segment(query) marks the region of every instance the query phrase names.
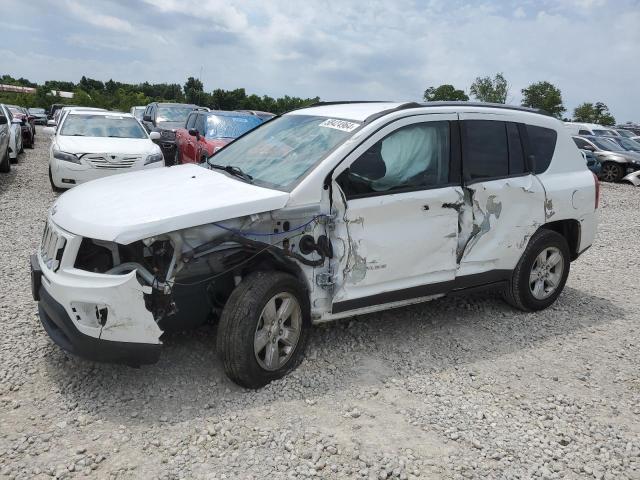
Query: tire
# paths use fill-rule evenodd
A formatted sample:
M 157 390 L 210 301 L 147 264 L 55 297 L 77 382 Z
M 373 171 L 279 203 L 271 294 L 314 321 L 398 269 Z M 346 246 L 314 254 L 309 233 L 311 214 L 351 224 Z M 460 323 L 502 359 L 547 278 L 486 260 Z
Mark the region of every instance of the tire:
M 9 156 L 8 145 L 7 147 L 3 161 L 0 164 L 0 173 L 9 173 L 11 169 L 11 161 Z
M 521 257 L 504 292 L 504 299 L 512 306 L 523 311 L 536 311 L 545 309 L 554 303 L 564 288 L 570 269 L 570 252 L 565 238 L 557 232 L 543 228 L 534 234 Z M 554 262 L 555 254 L 560 256 L 559 260 L 550 267 L 544 267 L 545 264 L 550 265 Z M 547 259 L 541 263 L 541 258 Z M 542 281 L 542 289 L 539 288 Z
M 64 189 L 57 187 L 54 183 L 52 177 L 51 169 L 49 165 L 48 173 L 49 179 L 51 186 L 53 192 L 60 192 L 64 191 Z
M 243 279 L 230 296 L 223 310 L 218 327 L 217 340 L 217 352 L 227 375 L 232 381 L 246 388 L 257 389 L 274 380 L 282 377 L 297 367 L 302 360 L 311 325 L 309 300 L 306 290 L 296 278 L 288 274 L 275 271 L 261 271 L 252 273 Z M 279 309 L 286 301 L 292 306 L 291 314 L 284 318 L 284 323 L 276 324 L 271 336 L 272 329 L 267 320 L 269 316 L 277 320 Z M 283 331 L 295 332 L 297 327 L 297 336 L 295 343 L 282 340 Z M 268 306 L 273 301 L 274 315 L 267 315 Z M 277 360 L 272 361 L 273 352 L 277 353 Z M 291 303 L 294 298 L 298 304 Z M 259 340 L 260 335 L 264 341 Z M 272 353 L 269 357 L 269 349 Z
M 621 180 L 624 175 L 624 171 L 623 167 L 616 163 L 612 162 L 605 162 L 602 166 L 600 177 L 603 181 L 612 182 L 617 182 Z

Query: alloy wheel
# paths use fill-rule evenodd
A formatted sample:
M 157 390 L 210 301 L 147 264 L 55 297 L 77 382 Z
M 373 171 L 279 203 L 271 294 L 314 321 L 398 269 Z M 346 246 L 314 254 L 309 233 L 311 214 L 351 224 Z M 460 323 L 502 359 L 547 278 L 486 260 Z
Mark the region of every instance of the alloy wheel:
M 619 167 L 614 164 L 609 163 L 604 165 L 603 165 L 602 169 L 601 176 L 604 181 L 610 182 L 614 182 L 618 179 L 619 173 Z
M 536 258 L 532 267 L 529 278 L 529 285 L 532 295 L 539 300 L 544 300 L 553 294 L 556 290 L 562 278 L 564 267 L 564 259 L 561 251 L 555 247 L 547 247 Z
M 299 303 L 295 296 L 289 293 L 278 293 L 267 302 L 260 315 L 254 337 L 254 351 L 257 362 L 264 369 L 268 371 L 274 371 L 279 369 L 291 358 L 300 337 L 302 326 L 302 311 Z

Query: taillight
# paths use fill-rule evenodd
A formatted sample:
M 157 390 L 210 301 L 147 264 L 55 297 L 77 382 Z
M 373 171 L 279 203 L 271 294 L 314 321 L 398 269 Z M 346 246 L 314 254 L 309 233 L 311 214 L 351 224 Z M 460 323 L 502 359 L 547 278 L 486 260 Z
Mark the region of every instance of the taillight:
M 594 176 L 595 188 L 595 209 L 598 209 L 599 205 L 600 195 L 600 183 L 598 178 L 596 174 L 592 172 L 593 178 Z

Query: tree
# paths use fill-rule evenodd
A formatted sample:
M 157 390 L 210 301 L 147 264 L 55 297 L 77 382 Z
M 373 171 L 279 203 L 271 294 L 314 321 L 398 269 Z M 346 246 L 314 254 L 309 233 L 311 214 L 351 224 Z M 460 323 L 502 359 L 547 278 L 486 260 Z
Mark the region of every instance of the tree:
M 186 99 L 187 103 L 198 104 L 203 104 L 203 98 L 204 88 L 203 84 L 200 80 L 190 76 L 184 86 L 184 92 Z
M 523 97 L 522 106 L 540 109 L 545 111 L 556 118 L 561 118 L 562 114 L 566 109 L 563 104 L 561 91 L 552 84 L 546 81 L 534 83 L 521 90 Z
M 601 102 L 591 103 L 585 102 L 574 109 L 573 120 L 577 122 L 594 123 L 606 126 L 611 126 L 615 125 L 615 118 L 610 113 L 608 106 Z
M 497 103 L 506 103 L 507 97 L 509 90 L 509 85 L 502 73 L 497 73 L 493 79 L 489 76 L 483 77 L 477 77 L 470 87 L 470 93 L 478 100 L 482 102 Z
M 430 87 L 425 90 L 423 97 L 425 101 L 467 101 L 470 99 L 463 90 L 455 89 L 454 85 L 444 84 L 437 87 Z

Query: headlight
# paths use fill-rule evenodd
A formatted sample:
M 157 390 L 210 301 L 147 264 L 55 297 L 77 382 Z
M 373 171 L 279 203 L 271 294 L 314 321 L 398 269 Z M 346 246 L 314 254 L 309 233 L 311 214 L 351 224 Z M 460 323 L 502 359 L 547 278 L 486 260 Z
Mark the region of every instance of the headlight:
M 157 153 L 149 155 L 148 155 L 145 161 L 144 165 L 147 165 L 153 163 L 159 162 L 163 160 L 163 154 L 161 153 Z
M 79 164 L 81 163 L 80 159 L 76 156 L 72 154 L 66 152 L 55 150 L 54 149 L 53 156 L 53 157 L 57 159 L 74 163 Z

